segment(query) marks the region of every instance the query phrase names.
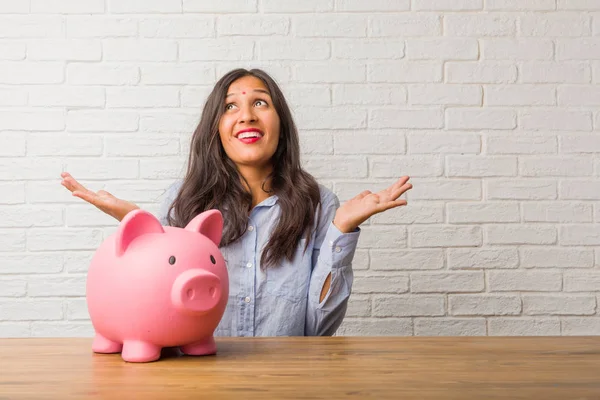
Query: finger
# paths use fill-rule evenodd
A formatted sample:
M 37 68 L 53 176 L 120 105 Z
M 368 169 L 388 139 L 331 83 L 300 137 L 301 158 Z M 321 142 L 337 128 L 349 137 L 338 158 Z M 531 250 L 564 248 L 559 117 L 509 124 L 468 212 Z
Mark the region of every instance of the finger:
M 65 187 L 67 189 L 72 192 L 75 190 L 73 186 L 70 183 L 70 182 L 63 180 L 62 182 L 61 180 L 61 185 Z
M 400 178 L 390 187 L 391 191 L 394 191 L 407 184 L 410 178 L 408 176 L 404 176 Z
M 407 183 L 410 178 L 408 176 L 404 176 L 400 178 L 390 186 L 387 188 L 379 192 L 379 194 L 386 196 L 392 197 L 392 194 L 397 191 L 400 188 Z M 397 195 L 394 199 L 398 197 Z
M 395 200 L 413 187 L 411 183 L 407 183 L 390 191 L 390 194 L 391 200 Z
M 72 194 L 74 196 L 80 198 L 85 201 L 95 206 L 99 206 L 98 197 L 95 193 L 88 191 L 73 191 Z
M 66 177 L 62 180 L 66 183 L 68 189 L 72 191 L 82 191 L 89 192 L 89 190 L 82 185 L 76 180 L 71 176 L 70 175 Z
M 401 199 L 397 200 L 391 201 L 381 204 L 382 210 L 380 211 L 384 211 L 401 206 L 405 206 L 407 205 L 407 201 L 403 199 Z
M 370 194 L 372 194 L 372 192 L 368 190 L 366 190 L 355 196 L 355 199 L 361 199 L 365 197 Z
M 66 178 L 65 176 L 61 182 L 61 184 L 71 191 L 75 190 L 75 189 L 72 178 L 68 176 Z
M 408 176 L 403 176 L 399 178 L 392 186 L 393 187 L 403 186 L 405 184 L 410 180 L 410 177 Z
M 67 185 L 69 185 L 68 188 L 73 192 L 75 191 L 88 193 L 91 196 L 96 194 L 94 191 L 90 190 L 72 178 L 67 178 L 66 181 Z
M 62 172 L 61 174 L 63 186 L 67 187 L 69 190 L 73 190 L 71 184 L 74 180 L 74 178 L 67 172 Z

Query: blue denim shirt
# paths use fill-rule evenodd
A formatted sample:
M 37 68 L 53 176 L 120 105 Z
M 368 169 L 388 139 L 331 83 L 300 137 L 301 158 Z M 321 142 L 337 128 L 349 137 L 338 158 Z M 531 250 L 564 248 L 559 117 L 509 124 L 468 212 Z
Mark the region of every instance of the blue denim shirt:
M 229 298 L 225 313 L 215 332 L 215 336 L 314 336 L 333 335 L 341 323 L 345 315 L 353 281 L 352 261 L 360 233 L 360 227 L 353 232 L 343 234 L 332 223 L 339 201 L 335 194 L 320 184 L 321 206 L 308 248 L 304 253 L 305 239 L 301 239 L 292 262 L 284 258 L 279 265 L 262 270 L 260 266 L 261 250 L 266 244 L 278 220 L 281 211 L 276 194 L 252 208 L 245 234 L 234 242 L 220 248 L 227 265 L 230 283 Z M 178 182 L 168 188 L 161 205 L 159 219 L 163 225 L 167 225 L 166 214 L 182 183 Z M 323 301 L 319 301 L 322 288 L 330 271 L 332 276 L 329 290 Z

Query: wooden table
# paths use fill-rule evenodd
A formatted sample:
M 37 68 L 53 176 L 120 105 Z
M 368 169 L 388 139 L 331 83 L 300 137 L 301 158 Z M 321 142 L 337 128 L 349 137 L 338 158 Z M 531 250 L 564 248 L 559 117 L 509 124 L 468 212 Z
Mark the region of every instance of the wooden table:
M 177 399 L 181 398 L 232 399 L 307 399 L 311 398 L 398 399 L 600 399 L 600 337 L 505 338 L 491 337 L 433 338 L 411 337 L 394 338 L 340 337 L 314 338 L 217 338 L 218 355 L 199 357 L 182 356 L 173 349 L 164 350 L 161 361 L 144 364 L 125 363 L 118 355 L 101 355 L 91 353 L 91 339 L 0 339 L 0 399 Z

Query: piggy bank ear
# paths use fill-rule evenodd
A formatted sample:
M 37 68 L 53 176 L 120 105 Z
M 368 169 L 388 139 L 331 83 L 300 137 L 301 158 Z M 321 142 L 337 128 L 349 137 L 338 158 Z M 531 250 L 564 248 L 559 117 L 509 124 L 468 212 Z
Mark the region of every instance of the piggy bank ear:
M 186 230 L 200 233 L 206 236 L 219 247 L 223 228 L 223 218 L 221 212 L 217 210 L 208 210 L 198 215 L 189 222 L 185 228 Z
M 117 256 L 123 255 L 133 240 L 142 235 L 150 233 L 164 233 L 164 229 L 159 221 L 155 216 L 148 212 L 140 209 L 137 209 L 127 214 L 121 222 L 116 234 L 116 252 Z

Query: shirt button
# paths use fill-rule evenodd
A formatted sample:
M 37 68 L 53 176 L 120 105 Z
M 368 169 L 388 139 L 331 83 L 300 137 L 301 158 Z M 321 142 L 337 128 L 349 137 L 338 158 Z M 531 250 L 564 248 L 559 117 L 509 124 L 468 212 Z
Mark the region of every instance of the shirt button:
M 337 246 L 335 249 L 336 252 L 339 253 L 341 252 L 341 247 Z
M 247 230 L 248 228 L 248 231 L 253 231 L 254 229 L 254 227 L 252 226 L 248 226 Z
M 244 301 L 247 303 L 250 303 L 251 300 L 250 297 L 245 297 Z
M 251 268 L 252 267 L 252 263 L 247 263 L 246 266 L 247 268 Z

